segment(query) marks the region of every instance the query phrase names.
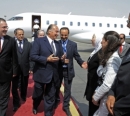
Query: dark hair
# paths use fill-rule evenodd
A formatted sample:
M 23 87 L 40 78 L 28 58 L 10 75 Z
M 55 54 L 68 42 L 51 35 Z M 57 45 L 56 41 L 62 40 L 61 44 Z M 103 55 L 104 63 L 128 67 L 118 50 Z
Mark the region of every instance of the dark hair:
M 0 18 L 0 23 L 1 21 L 6 22 L 6 20 L 2 18 Z
M 125 38 L 125 34 L 121 33 L 120 35 L 123 35 L 124 40 Z
M 25 31 L 21 28 L 17 28 L 14 30 L 14 34 L 18 34 L 17 33 L 18 30 L 22 30 L 23 32 Z
M 109 31 L 105 33 L 103 39 L 106 41 L 108 41 L 108 44 L 104 50 L 99 51 L 98 56 L 99 56 L 99 60 L 101 65 L 105 66 L 108 60 L 115 51 L 117 51 L 117 50 L 121 44 L 120 39 L 120 37 L 118 33 L 114 31 Z
M 61 33 L 61 30 L 68 30 L 68 35 L 69 33 L 69 28 L 67 27 L 62 27 L 60 30 Z

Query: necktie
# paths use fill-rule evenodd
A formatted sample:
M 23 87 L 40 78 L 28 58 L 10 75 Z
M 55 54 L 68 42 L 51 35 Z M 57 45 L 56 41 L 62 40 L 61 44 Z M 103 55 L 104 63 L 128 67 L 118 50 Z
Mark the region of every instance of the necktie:
M 0 53 L 1 51 L 1 37 L 0 39 Z
M 122 45 L 121 45 L 119 49 L 119 50 L 121 54 L 123 49 Z
M 67 51 L 66 46 L 66 41 L 63 41 L 62 48 L 63 48 L 63 52 L 66 54 Z
M 19 50 L 21 54 L 23 50 L 22 47 L 22 41 L 19 41 Z
M 51 46 L 54 56 L 56 56 L 56 52 L 54 48 L 53 41 L 51 42 Z

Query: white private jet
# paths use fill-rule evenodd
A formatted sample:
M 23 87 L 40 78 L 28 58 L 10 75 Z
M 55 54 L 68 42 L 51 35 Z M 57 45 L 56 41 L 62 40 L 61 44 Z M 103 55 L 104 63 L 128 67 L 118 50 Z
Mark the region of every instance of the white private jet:
M 68 27 L 70 30 L 70 34 L 69 39 L 80 42 L 89 43 L 91 42 L 91 38 L 95 33 L 96 37 L 100 37 L 102 38 L 104 33 L 107 31 L 113 30 L 119 33 L 123 33 L 127 36 L 126 41 L 130 43 L 129 29 L 127 27 L 127 23 L 126 21 L 127 19 L 123 17 L 123 18 L 102 17 L 92 16 L 87 16 L 73 15 L 72 16 L 70 12 L 68 15 L 58 14 L 39 13 L 21 13 L 7 20 L 8 26 L 9 26 L 8 35 L 13 36 L 14 36 L 14 31 L 16 28 L 20 28 L 24 29 L 25 33 L 25 37 L 30 38 L 31 38 L 32 34 L 32 28 L 34 24 L 34 20 L 37 19 L 39 20 L 39 25 L 41 29 L 46 31 L 47 27 L 51 24 L 55 24 L 58 25 L 59 28 L 64 27 Z

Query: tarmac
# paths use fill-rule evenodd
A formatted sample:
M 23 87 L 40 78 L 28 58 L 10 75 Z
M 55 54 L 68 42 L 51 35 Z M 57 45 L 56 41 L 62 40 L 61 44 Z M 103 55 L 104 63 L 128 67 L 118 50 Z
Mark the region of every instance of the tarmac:
M 74 60 L 74 62 L 75 76 L 72 83 L 72 90 L 71 92 L 72 98 L 76 103 L 77 107 L 78 107 L 80 112 L 82 115 L 83 116 L 88 116 L 88 103 L 85 97 L 84 96 L 84 92 L 86 87 L 87 79 L 87 70 L 84 69 L 80 67 L 78 63 Z M 91 44 L 81 43 L 77 43 L 78 51 L 81 57 L 84 61 L 88 61 L 87 60 L 90 54 L 93 50 L 94 49 L 92 45 Z

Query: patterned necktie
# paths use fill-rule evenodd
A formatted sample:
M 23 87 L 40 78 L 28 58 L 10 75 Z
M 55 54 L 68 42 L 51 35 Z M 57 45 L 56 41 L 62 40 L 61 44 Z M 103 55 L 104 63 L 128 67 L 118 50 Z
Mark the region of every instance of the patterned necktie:
M 120 53 L 122 53 L 123 48 L 122 44 L 119 49 Z
M 67 51 L 66 46 L 66 41 L 63 41 L 62 48 L 63 48 L 63 52 L 66 54 Z
M 19 41 L 19 50 L 21 54 L 23 50 L 22 47 L 22 41 Z
M 0 53 L 2 49 L 1 46 L 2 48 L 1 43 L 1 37 L 0 40 Z
M 56 52 L 54 48 L 53 41 L 51 42 L 51 46 L 54 56 L 56 56 Z

